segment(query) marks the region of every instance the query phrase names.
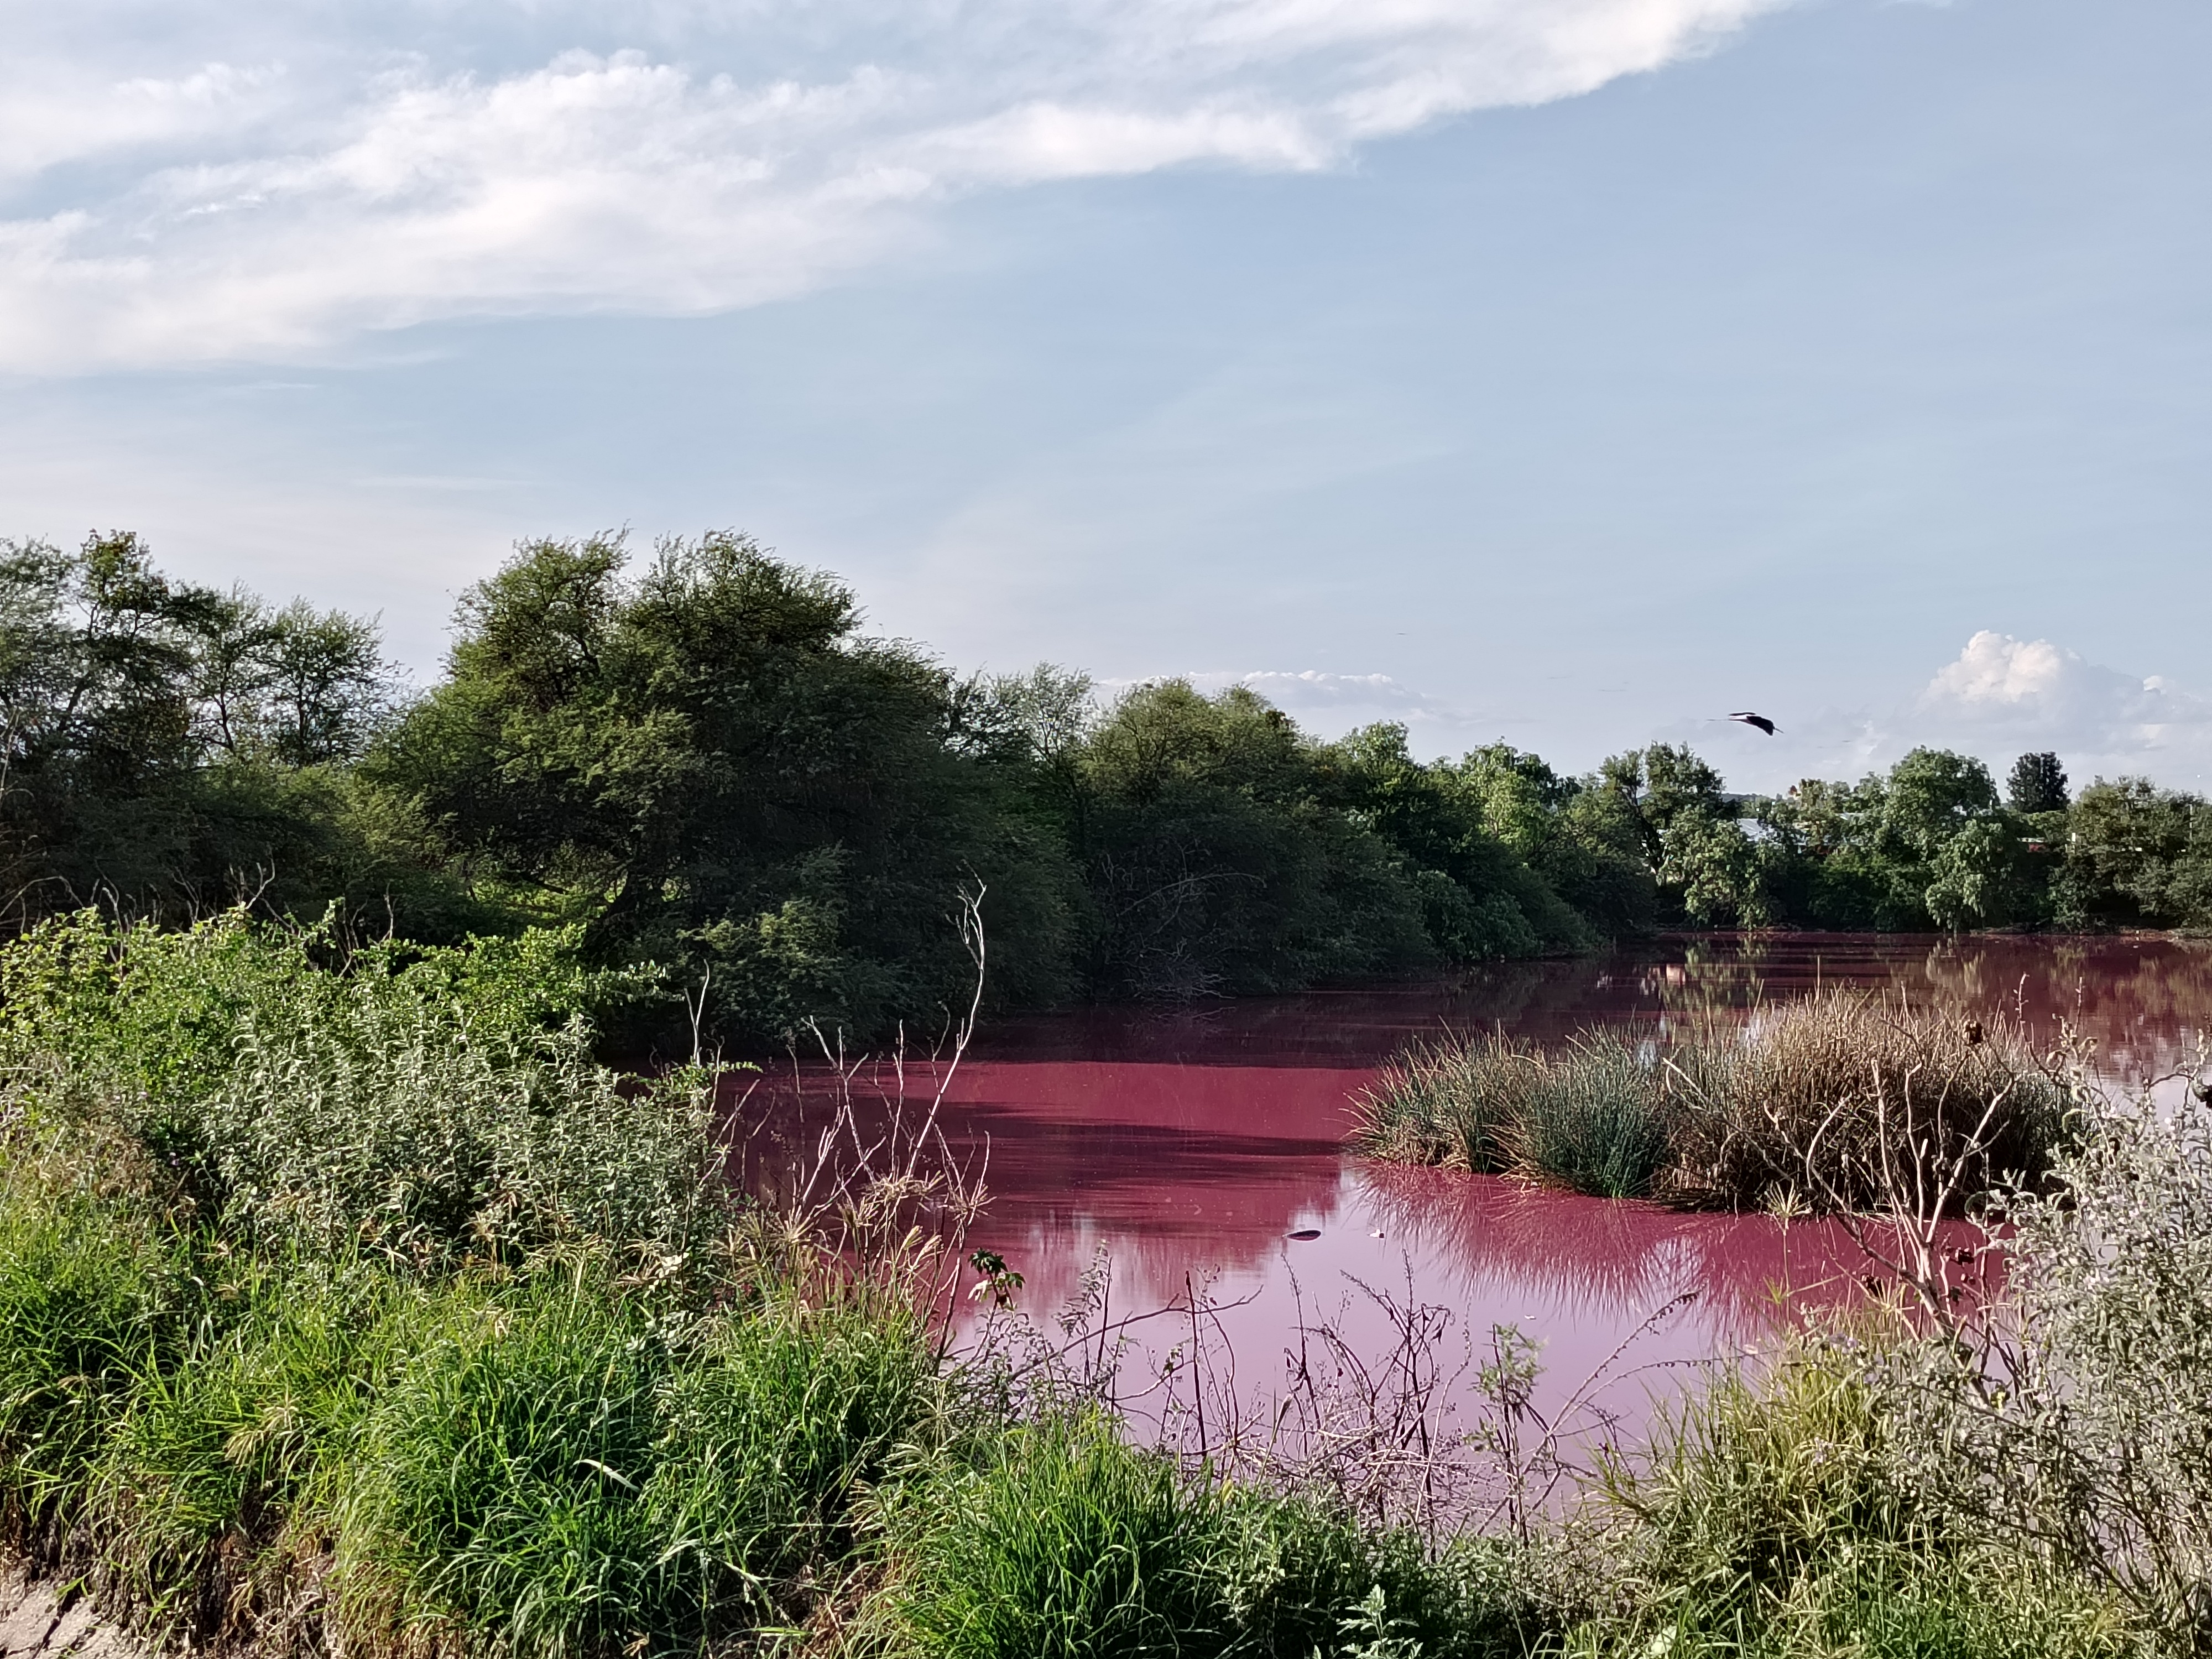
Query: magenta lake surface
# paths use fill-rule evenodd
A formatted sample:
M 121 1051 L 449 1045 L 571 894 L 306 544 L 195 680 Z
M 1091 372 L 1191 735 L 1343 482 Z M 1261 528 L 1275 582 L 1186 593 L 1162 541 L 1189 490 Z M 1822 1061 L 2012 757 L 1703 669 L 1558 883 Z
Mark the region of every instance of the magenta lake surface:
M 1855 1295 L 1866 1259 L 1835 1224 L 1754 1215 L 1699 1215 L 1545 1191 L 1495 1177 L 1381 1165 L 1346 1151 L 1355 1097 L 1409 1041 L 1488 1029 L 1549 1040 L 1594 1024 L 1653 1026 L 1803 995 L 1825 984 L 1878 988 L 1968 1012 L 2014 1012 L 2045 1042 L 2068 1025 L 2094 1043 L 2100 1072 L 2126 1086 L 2175 1065 L 2212 1021 L 2212 948 L 2158 938 L 1983 938 L 1802 935 L 1682 938 L 1597 957 L 1497 966 L 1437 983 L 1336 990 L 1167 1011 L 1109 1007 L 1001 1021 L 983 1030 L 945 1088 L 940 1121 L 962 1156 L 988 1158 L 988 1210 L 970 1238 L 1024 1275 L 1019 1305 L 1047 1328 L 1101 1262 L 1109 1270 L 1113 1317 L 1209 1298 L 1221 1310 L 1212 1334 L 1243 1398 L 1264 1398 L 1304 1328 L 1326 1316 L 1379 1351 L 1389 1346 L 1387 1324 L 1369 1289 L 1450 1310 L 1455 1341 L 1486 1342 L 1493 1325 L 1513 1325 L 1540 1346 L 1543 1403 L 1554 1410 L 1577 1395 L 1634 1420 L 1684 1368 L 1757 1345 L 1806 1305 Z M 750 1109 L 771 1118 L 761 1147 L 798 1146 L 828 1109 L 824 1095 L 769 1079 Z M 1131 1373 L 1154 1372 L 1189 1326 L 1170 1316 L 1129 1328 Z M 908 1066 L 906 1095 L 926 1103 L 938 1086 L 929 1066 Z

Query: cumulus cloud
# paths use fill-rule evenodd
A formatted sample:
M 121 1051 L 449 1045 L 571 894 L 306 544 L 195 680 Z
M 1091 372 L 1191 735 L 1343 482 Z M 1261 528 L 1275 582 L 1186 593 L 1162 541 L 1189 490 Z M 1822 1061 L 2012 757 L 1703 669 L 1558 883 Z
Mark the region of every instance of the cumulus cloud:
M 2017 755 L 2055 750 L 2075 783 L 2125 775 L 2147 776 L 2167 787 L 2212 789 L 2212 701 L 2160 676 L 2139 677 L 2096 663 L 2057 642 L 1982 630 L 1969 638 L 1957 655 L 1893 704 L 1775 712 L 1783 726 L 1773 739 L 1710 719 L 1680 721 L 1656 735 L 1692 744 L 1715 759 L 1735 787 L 1780 790 L 1804 777 L 1849 780 L 1885 770 L 1916 746 L 1946 748 L 1981 758 L 2001 781 Z
M 759 303 L 885 255 L 930 205 L 975 191 L 1201 164 L 1287 171 L 1335 166 L 1358 144 L 1470 110 L 1569 97 L 1700 50 L 1782 0 L 983 0 L 890 8 L 876 0 L 757 0 L 744 7 L 622 0 L 514 6 L 506 0 L 303 0 L 258 9 L 83 0 L 68 9 L 0 0 L 11 44 L 0 90 L 0 367 L 42 372 L 303 353 L 356 331 L 469 313 L 614 308 L 682 313 Z
M 2139 678 L 2095 664 L 2048 640 L 2025 641 L 1985 629 L 1971 637 L 1957 659 L 1939 669 L 1910 710 L 1916 723 L 1963 746 L 2053 749 L 2069 757 L 2077 774 L 2129 772 L 2198 777 L 2212 764 L 2212 701 L 2186 692 L 2160 676 Z

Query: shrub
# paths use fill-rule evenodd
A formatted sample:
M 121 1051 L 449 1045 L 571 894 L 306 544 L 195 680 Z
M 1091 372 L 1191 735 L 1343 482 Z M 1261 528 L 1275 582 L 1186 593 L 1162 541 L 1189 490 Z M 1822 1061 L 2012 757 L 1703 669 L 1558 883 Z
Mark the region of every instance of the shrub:
M 1729 1374 L 1657 1422 L 1648 1461 L 1634 1472 L 1617 1460 L 1607 1468 L 1598 1522 L 1618 1529 L 1604 1553 L 1618 1565 L 1609 1607 L 1577 1629 L 1565 1646 L 1574 1655 L 1867 1655 L 1920 1659 L 1924 1656 L 2116 1656 L 2133 1651 L 2129 1620 L 2093 1587 L 2017 1553 L 1968 1547 L 1923 1487 L 1897 1477 L 1881 1400 L 1855 1367 L 1831 1351 L 1800 1346 L 1784 1349 L 1765 1375 Z
M 1360 1098 L 1362 1148 L 1376 1156 L 1403 1162 L 1435 1164 L 1484 1173 L 1502 1173 L 1511 1166 L 1514 1154 L 1507 1137 L 1543 1074 L 1543 1057 L 1533 1047 L 1498 1032 L 1456 1043 L 1432 1042 L 1413 1045 L 1386 1066 Z
M 1105 1659 L 1114 1656 L 1352 1655 L 1375 1658 L 1488 1659 L 1523 1653 L 1547 1626 L 1519 1547 L 1498 1540 L 1464 1539 L 1433 1559 L 1409 1532 L 1370 1528 L 1310 1499 L 1226 1482 L 1126 1444 L 1111 1419 L 1091 1415 L 1042 1423 L 989 1439 L 971 1468 L 921 1483 L 890 1509 L 890 1649 L 936 1659 Z
M 850 1511 L 857 1491 L 882 1479 L 900 1445 L 927 1436 L 933 1366 L 918 1319 L 855 1296 L 809 1307 L 782 1301 L 676 1329 L 589 1272 L 572 1279 L 542 1278 L 490 1306 L 458 1291 L 436 1329 L 380 1394 L 347 1467 L 339 1506 L 339 1563 L 348 1622 L 368 1632 L 390 1628 L 403 1644 L 459 1628 L 489 1651 L 537 1655 L 607 1650 L 645 1638 L 657 1651 L 803 1614 L 813 1593 L 836 1584 L 854 1550 Z
M 915 1650 L 935 1659 L 1071 1659 L 1176 1651 L 1219 1651 L 1219 1607 L 1206 1577 L 1206 1557 L 1219 1544 L 1224 1516 L 1219 1495 L 1185 1485 L 1170 1461 L 1132 1450 L 1101 1418 L 1036 1425 L 987 1447 L 981 1468 L 938 1484 L 904 1513 L 899 1618 Z
M 116 926 L 88 913 L 46 923 L 0 955 L 0 1060 L 33 1106 L 104 1123 L 184 1177 L 195 1198 L 234 1238 L 280 1248 L 342 1252 L 358 1245 L 422 1268 L 473 1255 L 508 1258 L 565 1239 L 597 1238 L 678 1253 L 718 1231 L 726 1206 L 705 1093 L 687 1073 L 655 1086 L 623 1081 L 594 1062 L 581 1007 L 598 987 L 574 964 L 574 939 L 548 933 L 422 952 L 379 946 L 326 968 L 337 946 L 327 933 L 283 933 L 234 913 L 177 934 Z
M 2009 1291 L 2006 1305 L 1985 1319 L 1966 1318 L 1872 1356 L 1886 1410 L 1895 1422 L 1899 1477 L 1926 1486 L 1972 1535 L 1998 1543 L 2026 1542 L 2071 1569 L 2105 1581 L 2178 1651 L 2212 1653 L 2212 1103 L 2196 1079 L 2176 1099 L 2112 1100 L 2094 1087 L 2076 1089 L 2086 1131 L 2076 1146 L 2060 1152 L 2047 1192 L 2014 1194 L 2001 1211 L 2008 1228 L 1996 1237 Z
M 2064 1135 L 2065 1101 L 2062 1087 L 2038 1065 L 2022 1035 L 1999 1018 L 1978 1020 L 1839 991 L 1759 1010 L 1747 1027 L 1711 1026 L 1696 1033 L 1670 1066 L 1676 1189 L 1694 1201 L 1741 1206 L 1761 1205 L 1779 1188 L 1823 1208 L 1887 1208 L 1899 1194 L 1929 1193 L 1956 1166 L 1960 1198 L 2043 1179 Z
M 702 1094 L 635 1089 L 590 1062 L 581 1020 L 550 1024 L 562 991 L 538 941 L 414 957 L 369 951 L 332 969 L 316 961 L 328 938 L 274 933 L 236 918 L 162 936 L 76 917 L 4 951 L 6 1090 L 0 1112 L 0 1545 L 88 1579 L 106 1607 L 192 1641 L 322 1642 L 319 1627 L 278 1638 L 276 1626 L 336 1614 L 344 1641 L 539 1654 L 605 1652 L 641 1634 L 665 1647 L 799 1614 L 850 1566 L 854 1497 L 933 1421 L 937 1361 L 895 1273 L 872 1279 L 823 1248 L 773 1259 L 727 1246 L 720 1224 L 732 1212 Z M 317 1589 L 335 1561 L 335 1601 Z
M 39 1192 L 13 1162 L 0 1186 L 0 1536 L 38 1559 L 52 1559 L 58 1535 L 84 1494 L 91 1468 L 145 1371 L 180 1345 L 197 1294 L 185 1252 L 152 1228 L 131 1223 L 88 1195 Z

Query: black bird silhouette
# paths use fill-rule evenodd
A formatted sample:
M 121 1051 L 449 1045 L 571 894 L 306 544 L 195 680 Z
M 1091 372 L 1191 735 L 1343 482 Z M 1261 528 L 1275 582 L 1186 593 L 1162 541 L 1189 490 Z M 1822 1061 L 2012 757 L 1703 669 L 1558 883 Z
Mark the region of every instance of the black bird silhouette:
M 1733 713 L 1728 716 L 1729 720 L 1743 723 L 1756 728 L 1770 737 L 1776 734 L 1778 728 L 1773 721 L 1762 714 L 1746 711 Z

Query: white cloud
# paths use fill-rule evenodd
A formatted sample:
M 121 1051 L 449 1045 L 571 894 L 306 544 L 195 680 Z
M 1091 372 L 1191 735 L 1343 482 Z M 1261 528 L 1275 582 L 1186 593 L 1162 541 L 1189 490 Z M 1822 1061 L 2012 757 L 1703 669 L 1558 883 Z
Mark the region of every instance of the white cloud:
M 618 308 L 679 313 L 747 305 L 797 292 L 897 247 L 918 210 L 968 191 L 1198 164 L 1294 171 L 1336 165 L 1358 143 L 1469 110 L 1568 97 L 1698 51 L 1782 0 L 961 0 L 895 9 L 863 0 L 762 0 L 745 7 L 448 0 L 412 7 L 341 0 L 240 9 L 90 0 L 66 9 L 0 0 L 12 51 L 1 71 L 0 368 L 42 372 L 308 353 L 356 331 L 465 313 Z
M 2048 640 L 2027 641 L 1984 629 L 1971 637 L 1957 659 L 1938 670 L 1910 710 L 1914 722 L 1963 748 L 2056 749 L 2079 778 L 2098 774 L 2147 773 L 2169 780 L 2201 777 L 2212 763 L 2212 702 L 2184 691 L 2160 676 L 2139 678 L 2094 664 Z

